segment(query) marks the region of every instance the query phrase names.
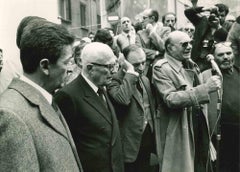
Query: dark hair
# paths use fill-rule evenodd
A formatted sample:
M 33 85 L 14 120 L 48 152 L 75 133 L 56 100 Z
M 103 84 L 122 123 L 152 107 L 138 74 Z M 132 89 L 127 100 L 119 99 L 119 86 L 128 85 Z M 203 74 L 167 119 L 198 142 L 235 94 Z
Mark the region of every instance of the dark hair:
M 41 60 L 45 58 L 49 60 L 50 63 L 55 64 L 56 62 L 60 57 L 64 46 L 73 44 L 74 39 L 73 35 L 70 34 L 65 27 L 62 26 L 45 20 L 45 21 L 40 22 L 35 24 L 34 26 L 30 25 L 26 25 L 22 34 L 20 41 L 20 57 L 24 72 L 29 73 L 34 73 L 37 69 Z
M 166 14 L 162 16 L 162 23 L 164 24 L 165 23 L 165 19 L 167 15 L 173 15 L 175 18 L 175 23 L 177 21 L 176 14 L 172 12 L 167 12 Z
M 3 51 L 0 47 L 0 52 L 4 52 Z
M 151 10 L 151 15 L 150 13 L 149 18 L 150 16 L 154 16 L 154 21 L 157 22 L 158 22 L 159 18 L 159 14 L 157 10 Z
M 225 12 L 226 16 L 229 12 L 229 10 L 228 6 L 224 5 L 226 4 L 219 3 L 214 5 L 218 7 L 218 11 L 221 12 Z
M 135 44 L 132 44 L 124 48 L 122 52 L 124 56 L 126 59 L 127 61 L 128 59 L 128 55 L 129 57 L 130 52 L 133 52 L 139 49 L 141 49 L 141 47 Z
M 76 46 L 74 49 L 73 58 L 74 56 L 74 61 L 77 65 L 77 59 L 80 58 L 82 50 L 87 44 L 90 44 L 86 42 L 85 42 L 83 43 L 82 43 Z
M 41 21 L 46 21 L 46 19 L 36 16 L 28 16 L 24 18 L 23 18 L 20 23 L 17 29 L 16 38 L 16 43 L 19 49 L 21 47 L 19 47 L 20 45 L 21 37 L 24 31 L 24 29 L 26 26 L 33 25 L 40 22 Z
M 93 42 L 99 42 L 109 45 L 111 47 L 113 43 L 113 39 L 109 31 L 109 30 L 104 29 L 101 29 L 97 30 L 97 31 L 93 40 Z

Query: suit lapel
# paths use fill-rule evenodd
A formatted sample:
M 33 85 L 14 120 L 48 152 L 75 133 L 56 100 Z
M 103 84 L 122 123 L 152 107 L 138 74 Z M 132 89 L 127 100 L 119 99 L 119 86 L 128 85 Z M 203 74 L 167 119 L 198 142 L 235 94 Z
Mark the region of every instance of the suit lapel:
M 112 124 L 112 121 L 111 116 L 109 111 L 101 101 L 103 101 L 100 98 L 89 85 L 81 75 L 80 74 L 79 79 L 78 77 L 80 83 L 79 83 L 84 89 L 84 100 L 96 110 L 99 114 L 100 115 L 107 121 L 111 124 Z
M 45 120 L 47 124 L 57 132 L 63 136 L 67 139 L 68 139 L 67 134 L 64 127 L 61 122 L 58 115 L 57 115 L 55 111 L 52 107 L 42 95 L 39 91 L 30 85 L 23 81 L 19 79 L 13 79 L 12 83 L 10 84 L 9 88 L 15 89 L 17 91 L 22 95 L 34 106 L 38 106 L 40 112 L 39 113 Z

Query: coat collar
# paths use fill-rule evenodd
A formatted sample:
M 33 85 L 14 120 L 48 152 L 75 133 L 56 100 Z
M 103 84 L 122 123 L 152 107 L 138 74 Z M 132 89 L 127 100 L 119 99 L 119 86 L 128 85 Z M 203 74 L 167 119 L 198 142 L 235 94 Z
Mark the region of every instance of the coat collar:
M 81 89 L 85 88 L 84 89 L 83 93 L 84 95 L 83 99 L 97 111 L 98 111 L 101 116 L 111 124 L 112 124 L 111 115 L 109 111 L 101 101 L 102 101 L 95 91 L 93 90 L 82 76 L 83 75 L 79 75 L 77 79 L 78 80 L 78 84 L 77 85 L 81 86 L 80 90 Z
M 61 122 L 58 115 L 53 108 L 48 102 L 46 99 L 38 90 L 27 83 L 19 79 L 16 78 L 12 80 L 12 81 L 8 88 L 13 89 L 20 93 L 26 99 L 32 104 L 38 107 L 40 112 L 39 114 L 45 119 L 50 126 L 60 134 L 63 135 L 68 141 L 68 137 L 64 127 Z
M 178 73 L 180 72 L 183 66 L 181 61 L 176 60 L 176 59 L 169 55 L 170 54 L 165 53 L 165 57 L 167 60 L 169 64 L 173 69 L 174 70 Z

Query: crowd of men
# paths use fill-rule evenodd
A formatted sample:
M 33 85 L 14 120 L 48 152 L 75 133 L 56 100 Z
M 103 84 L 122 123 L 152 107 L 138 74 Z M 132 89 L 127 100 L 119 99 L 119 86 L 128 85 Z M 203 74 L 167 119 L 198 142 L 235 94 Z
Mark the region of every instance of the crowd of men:
M 43 18 L 35 16 L 24 17 L 18 26 L 16 43 L 20 51 L 20 58 L 23 69 L 23 75 L 14 78 L 0 96 L 0 171 L 83 172 L 235 172 L 240 171 L 240 98 L 239 94 L 240 90 L 240 15 L 233 21 L 225 21 L 229 8 L 223 4 L 217 4 L 211 8 L 197 7 L 188 8 L 183 12 L 190 21 L 181 28 L 176 28 L 177 19 L 175 13 L 169 12 L 162 16 L 162 23 L 157 10 L 147 9 L 142 12 L 142 21 L 135 24 L 127 17 L 122 17 L 120 21 L 121 33 L 114 35 L 111 28 L 100 29 L 77 42 L 74 37 L 64 26 L 53 23 Z M 5 64 L 2 64 L 2 49 L 0 49 L 0 73 Z

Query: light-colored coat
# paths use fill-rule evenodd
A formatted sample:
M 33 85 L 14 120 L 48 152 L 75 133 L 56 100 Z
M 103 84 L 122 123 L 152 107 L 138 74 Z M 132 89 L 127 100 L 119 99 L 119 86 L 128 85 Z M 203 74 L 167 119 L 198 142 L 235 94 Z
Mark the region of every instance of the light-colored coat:
M 153 72 L 153 82 L 156 87 L 158 93 L 157 97 L 158 101 L 157 115 L 160 116 L 160 139 L 161 143 L 160 152 L 161 157 L 160 160 L 160 172 L 194 172 L 194 156 L 195 152 L 194 139 L 191 108 L 193 106 L 201 106 L 204 114 L 206 117 L 206 106 L 200 104 L 208 103 L 209 99 L 208 93 L 205 85 L 199 85 L 193 88 L 192 84 L 194 78 L 194 74 L 192 70 L 185 70 L 174 61 L 167 55 L 165 55 L 165 58 L 160 60 L 154 65 Z
M 30 85 L 18 79 L 14 79 L 6 91 L 0 96 L 0 171 L 29 172 L 39 172 L 37 171 L 46 172 L 82 172 L 82 169 L 74 143 L 67 127 L 65 128 L 63 124 L 65 121 L 62 122 L 57 114 L 52 107 L 42 95 L 40 92 Z

